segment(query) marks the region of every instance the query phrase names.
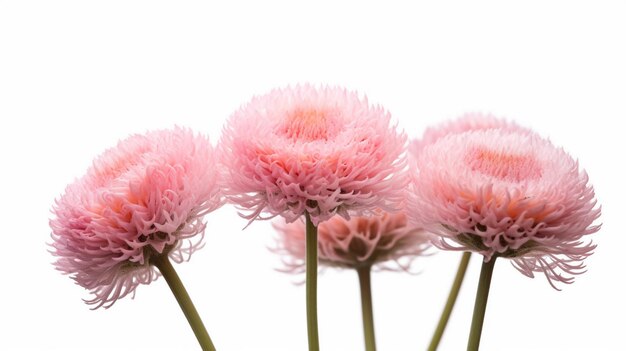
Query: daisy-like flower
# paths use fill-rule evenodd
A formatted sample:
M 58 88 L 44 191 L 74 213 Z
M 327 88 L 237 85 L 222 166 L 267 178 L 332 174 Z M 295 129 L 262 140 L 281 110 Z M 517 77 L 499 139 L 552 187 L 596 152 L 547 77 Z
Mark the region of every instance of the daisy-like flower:
M 409 204 L 411 218 L 427 230 L 441 237 L 435 244 L 444 249 L 471 251 L 482 254 L 486 262 L 498 257 L 509 258 L 520 272 L 532 278 L 534 272 L 544 273 L 551 285 L 556 288 L 553 282 L 572 283 L 573 275 L 582 273 L 584 266 L 583 260 L 590 255 L 595 247 L 591 242 L 585 242 L 586 236 L 599 230 L 599 226 L 592 223 L 600 216 L 600 208 L 596 208 L 593 187 L 589 185 L 587 175 L 566 152 L 531 132 L 519 132 L 495 129 L 448 135 L 437 140 L 414 155 L 417 171 L 413 176 L 414 199 Z
M 221 142 L 224 168 L 226 172 L 224 188 L 225 195 L 243 210 L 251 212 L 245 217 L 251 220 L 260 218 L 263 211 L 269 213 L 269 217 L 280 215 L 292 222 L 306 213 L 315 225 L 337 214 L 347 217 L 349 212 L 380 208 L 393 211 L 393 204 L 398 203 L 406 182 L 404 170 L 406 166 L 405 148 L 406 136 L 397 132 L 395 126 L 390 125 L 390 115 L 383 108 L 370 105 L 356 93 L 333 87 L 315 88 L 309 84 L 293 88 L 277 89 L 264 96 L 257 97 L 232 115 L 223 131 Z
M 371 216 L 354 216 L 348 220 L 340 216 L 336 216 L 318 226 L 318 249 L 320 265 L 331 267 L 359 269 L 371 267 L 375 265 L 384 270 L 400 270 L 409 271 L 412 261 L 423 254 L 430 246 L 429 236 L 422 230 L 408 225 L 405 213 L 386 213 L 382 212 Z M 305 225 L 303 221 L 297 221 L 290 223 L 286 223 L 282 220 L 278 220 L 273 225 L 279 234 L 276 248 L 271 250 L 281 255 L 285 265 L 284 272 L 299 273 L 304 272 L 305 261 Z M 388 266 L 388 262 L 396 263 Z
M 168 257 L 177 262 L 187 259 L 200 246 L 205 227 L 202 217 L 220 206 L 222 202 L 217 185 L 216 158 L 212 147 L 207 139 L 186 129 L 175 128 L 131 136 L 97 158 L 86 174 L 68 187 L 53 208 L 54 218 L 49 222 L 52 229 L 52 254 L 58 258 L 54 266 L 61 271 L 71 276 L 77 284 L 91 291 L 94 297 L 86 302 L 95 306 L 108 308 L 117 300 L 135 291 L 139 284 L 148 284 L 160 275 L 154 266 L 154 259 Z
M 410 152 L 409 162 L 410 168 L 409 173 L 413 180 L 411 183 L 410 188 L 420 184 L 415 179 L 419 171 L 419 167 L 416 163 L 417 156 L 423 149 L 444 137 L 455 134 L 459 134 L 472 131 L 498 130 L 505 132 L 530 133 L 530 130 L 520 126 L 513 122 L 501 118 L 497 118 L 490 114 L 474 113 L 467 113 L 456 119 L 426 129 L 421 139 L 417 139 L 412 141 L 409 148 Z M 468 266 L 471 254 L 470 252 L 465 252 L 460 260 L 457 272 L 449 294 L 449 296 L 430 344 L 428 350 L 436 350 L 442 337 L 464 279 L 465 274 Z M 414 197 L 408 196 L 409 208 L 419 208 L 419 205 L 410 202 L 414 201 Z
M 318 247 L 320 264 L 325 266 L 355 269 L 358 274 L 360 286 L 365 344 L 367 351 L 376 350 L 371 289 L 371 268 L 375 265 L 382 269 L 399 269 L 408 271 L 412 261 L 426 251 L 430 246 L 430 240 L 423 230 L 408 225 L 406 216 L 403 212 L 389 213 L 379 211 L 372 216 L 354 217 L 348 220 L 340 216 L 336 216 L 320 224 L 318 231 Z M 298 273 L 305 271 L 305 223 L 301 221 L 286 223 L 282 219 L 273 225 L 279 233 L 278 246 L 273 251 L 282 255 L 286 267 L 285 272 Z M 387 262 L 396 262 L 395 266 L 386 265 Z

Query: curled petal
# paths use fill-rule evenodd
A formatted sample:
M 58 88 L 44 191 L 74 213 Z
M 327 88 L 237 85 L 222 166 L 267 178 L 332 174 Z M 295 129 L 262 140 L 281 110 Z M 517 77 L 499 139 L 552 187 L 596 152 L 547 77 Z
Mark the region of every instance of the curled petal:
M 364 266 L 375 266 L 382 270 L 396 270 L 409 271 L 414 259 L 425 254 L 430 245 L 430 240 L 428 236 L 423 230 L 408 226 L 405 213 L 379 213 L 375 215 L 358 217 L 354 216 L 348 220 L 339 216 L 334 217 L 327 221 L 320 224 L 318 228 L 318 254 L 320 265 L 333 267 L 350 268 L 358 268 Z M 285 266 L 284 271 L 292 273 L 304 272 L 305 242 L 305 224 L 301 221 L 286 223 L 282 221 L 278 221 L 273 224 L 279 234 L 276 247 L 270 250 L 281 255 Z

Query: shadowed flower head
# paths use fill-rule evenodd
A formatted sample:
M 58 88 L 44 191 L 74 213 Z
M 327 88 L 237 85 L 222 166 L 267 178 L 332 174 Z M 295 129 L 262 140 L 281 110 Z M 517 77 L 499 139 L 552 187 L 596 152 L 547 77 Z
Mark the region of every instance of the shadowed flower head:
M 67 187 L 65 192 L 53 207 L 54 218 L 49 222 L 52 229 L 52 253 L 58 258 L 55 264 L 60 271 L 71 275 L 76 282 L 93 293 L 96 297 L 86 302 L 96 307 L 110 307 L 116 300 L 134 292 L 138 284 L 148 284 L 158 276 L 157 270 L 150 265 L 151 255 L 168 254 L 175 262 L 181 262 L 199 247 L 205 227 L 201 217 L 220 206 L 221 201 L 217 186 L 216 162 L 213 150 L 208 140 L 185 129 L 177 128 L 173 130 L 154 131 L 144 135 L 133 135 L 97 158 L 86 175 Z
M 318 255 L 320 264 L 326 266 L 349 268 L 367 267 L 377 265 L 384 269 L 393 269 L 393 266 L 384 266 L 385 262 L 392 261 L 397 264 L 396 268 L 408 270 L 412 261 L 430 247 L 430 240 L 422 229 L 408 226 L 406 215 L 402 213 L 380 213 L 372 216 L 354 217 L 348 220 L 340 216 L 336 216 L 320 224 L 318 231 Z M 305 225 L 303 221 L 297 221 L 289 223 L 279 220 L 273 224 L 279 234 L 276 248 L 271 250 L 282 255 L 285 266 L 285 271 L 292 273 L 305 272 Z
M 533 277 L 533 272 L 543 272 L 554 287 L 554 280 L 569 284 L 574 278 L 561 273 L 578 274 L 584 270 L 583 260 L 592 253 L 595 245 L 583 242 L 584 236 L 595 232 L 600 228 L 591 224 L 600 216 L 600 208 L 595 208 L 594 192 L 586 174 L 566 152 L 531 132 L 518 133 L 504 130 L 492 129 L 448 135 L 439 139 L 412 157 L 419 171 L 413 175 L 413 199 L 409 203 L 409 214 L 414 222 L 441 237 L 435 244 L 445 249 L 474 251 L 484 255 L 486 262 L 495 256 L 513 259 L 513 265 L 526 276 Z
M 406 159 L 404 151 L 406 137 L 391 126 L 389 114 L 380 107 L 371 106 L 354 92 L 328 87 L 317 89 L 309 85 L 275 90 L 264 96 L 257 97 L 231 116 L 223 132 L 221 144 L 225 174 L 225 195 L 242 209 L 251 212 L 244 217 L 251 220 L 260 218 L 264 210 L 270 217 L 281 215 L 291 222 L 305 213 L 309 214 L 314 224 L 327 220 L 337 213 L 347 217 L 349 211 L 361 211 L 375 208 L 392 209 L 392 204 L 399 203 L 407 181 L 405 173 Z

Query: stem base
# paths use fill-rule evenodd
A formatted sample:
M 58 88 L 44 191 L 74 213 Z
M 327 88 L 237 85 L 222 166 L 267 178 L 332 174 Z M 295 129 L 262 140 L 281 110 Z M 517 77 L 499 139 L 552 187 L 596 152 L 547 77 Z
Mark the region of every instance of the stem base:
M 486 308 L 493 271 L 495 266 L 496 256 L 494 256 L 487 262 L 483 262 L 481 269 L 475 302 L 473 316 L 468 343 L 467 351 L 478 351 L 479 347 L 482 330 Z
M 189 323 L 203 351 L 216 351 L 215 347 L 191 299 L 178 275 L 166 254 L 160 254 L 151 257 L 151 263 L 157 267 L 168 284 L 177 301 Z
M 471 255 L 471 252 L 464 252 L 460 262 L 447 300 L 441 316 L 428 348 L 428 351 L 436 351 L 440 342 L 455 304 L 462 284 L 464 279 Z
M 305 241 L 306 259 L 306 299 L 307 321 L 307 328 L 309 351 L 319 351 L 318 321 L 317 316 L 317 266 L 318 262 L 317 253 L 318 248 L 317 235 L 317 228 L 312 222 L 308 213 L 306 213 L 306 237 Z
M 359 279 L 361 296 L 362 315 L 364 332 L 365 344 L 366 351 L 376 351 L 375 332 L 374 327 L 372 298 L 371 287 L 371 266 L 365 266 L 357 269 Z

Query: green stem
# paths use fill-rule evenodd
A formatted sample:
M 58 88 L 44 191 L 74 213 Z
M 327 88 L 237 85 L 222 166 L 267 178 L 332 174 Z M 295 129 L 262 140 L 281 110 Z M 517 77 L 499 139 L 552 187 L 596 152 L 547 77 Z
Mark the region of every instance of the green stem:
M 318 321 L 317 316 L 317 266 L 318 262 L 317 253 L 318 248 L 317 233 L 317 228 L 312 222 L 308 213 L 306 213 L 306 243 L 305 247 L 306 251 L 306 299 L 307 321 L 307 327 L 309 351 L 319 351 Z
M 461 286 L 463 282 L 468 265 L 471 256 L 471 252 L 464 252 L 461 259 L 447 300 L 436 329 L 429 345 L 428 351 L 435 351 L 438 347 L 457 299 Z
M 480 275 L 475 302 L 473 316 L 468 343 L 467 351 L 478 351 L 487 303 L 493 270 L 495 265 L 496 257 L 495 255 L 487 262 L 483 262 Z
M 166 254 L 152 256 L 151 261 L 160 271 L 170 288 L 189 323 L 203 351 L 214 351 L 216 350 L 200 317 L 183 284 Z
M 362 314 L 364 333 L 366 351 L 376 351 L 375 333 L 374 326 L 372 302 L 371 283 L 371 266 L 366 266 L 357 269 L 360 286 L 361 300 Z

